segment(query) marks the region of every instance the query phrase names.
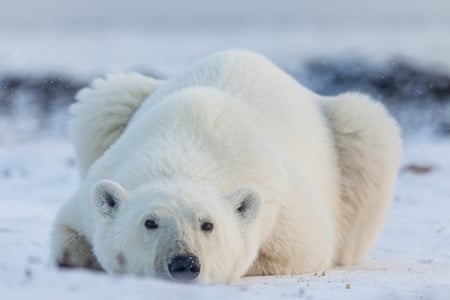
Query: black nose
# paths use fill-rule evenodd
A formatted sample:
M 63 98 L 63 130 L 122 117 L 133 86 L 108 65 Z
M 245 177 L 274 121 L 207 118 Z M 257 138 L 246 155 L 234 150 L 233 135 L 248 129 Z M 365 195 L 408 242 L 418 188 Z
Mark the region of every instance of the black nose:
M 200 265 L 198 257 L 193 255 L 184 255 L 180 256 L 177 256 L 172 259 L 168 266 L 169 271 L 171 275 L 174 279 L 181 280 L 193 280 L 199 275 L 200 271 Z

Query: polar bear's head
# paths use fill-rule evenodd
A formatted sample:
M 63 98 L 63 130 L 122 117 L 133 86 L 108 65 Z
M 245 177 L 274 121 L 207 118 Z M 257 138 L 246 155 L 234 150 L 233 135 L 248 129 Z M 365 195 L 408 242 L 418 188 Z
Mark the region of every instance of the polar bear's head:
M 125 273 L 169 279 L 192 280 L 203 283 L 220 282 L 228 282 L 244 275 L 256 257 L 259 243 L 256 223 L 259 218 L 262 199 L 260 192 L 252 188 L 241 188 L 223 197 L 217 194 L 214 189 L 186 183 L 172 183 L 149 185 L 128 191 L 116 182 L 103 180 L 95 184 L 91 193 L 97 211 L 96 228 L 94 239 L 94 251 L 102 267 L 108 272 Z

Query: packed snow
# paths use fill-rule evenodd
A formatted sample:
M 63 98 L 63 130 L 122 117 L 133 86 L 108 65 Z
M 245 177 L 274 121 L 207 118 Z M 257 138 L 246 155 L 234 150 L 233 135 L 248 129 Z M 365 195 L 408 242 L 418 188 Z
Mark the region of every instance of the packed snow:
M 176 298 L 195 299 L 210 297 L 217 299 L 227 299 L 231 297 L 267 299 L 290 298 L 321 299 L 333 298 L 358 299 L 365 297 L 372 299 L 396 297 L 407 299 L 442 297 L 450 296 L 450 216 L 450 171 L 450 140 L 422 138 L 406 141 L 404 157 L 390 214 L 384 231 L 378 245 L 369 258 L 360 265 L 353 267 L 328 270 L 323 274 L 245 278 L 228 286 L 198 286 L 161 282 L 156 280 L 113 276 L 81 270 L 76 271 L 58 270 L 48 263 L 49 230 L 56 211 L 77 187 L 78 179 L 71 146 L 66 139 L 40 138 L 26 142 L 2 144 L 0 150 L 0 188 L 2 195 L 0 203 L 0 292 L 3 299 L 55 299 L 63 297 L 67 299 L 99 297 L 113 299 L 143 299 L 156 296 L 166 299 Z
M 357 266 L 329 270 L 321 274 L 294 275 L 244 278 L 228 285 L 199 286 L 126 276 L 116 276 L 83 270 L 60 270 L 49 264 L 49 235 L 53 219 L 60 206 L 77 188 L 79 181 L 73 150 L 65 130 L 66 114 L 63 108 L 38 118 L 33 107 L 34 95 L 27 93 L 13 100 L 16 107 L 13 115 L 0 114 L 0 299 L 224 299 L 450 299 L 450 134 L 437 135 L 424 124 L 439 114 L 439 120 L 445 123 L 450 115 L 449 99 L 439 104 L 428 103 L 417 108 L 403 106 L 404 112 L 396 110 L 404 128 L 404 155 L 389 216 L 377 246 L 368 258 Z M 355 55 L 377 64 L 398 55 L 421 65 L 427 65 L 450 74 L 450 3 L 444 0 L 422 1 L 397 1 L 379 0 L 370 4 L 354 0 L 307 3 L 303 1 L 287 1 L 284 7 L 260 1 L 195 1 L 188 8 L 180 8 L 179 3 L 171 0 L 154 7 L 151 1 L 133 0 L 114 5 L 106 0 L 95 2 L 82 0 L 65 5 L 55 0 L 45 0 L 33 2 L 0 0 L 0 81 L 3 74 L 38 75 L 53 71 L 86 82 L 96 75 L 111 71 L 142 70 L 164 77 L 175 73 L 214 51 L 235 47 L 252 49 L 264 53 L 288 71 L 294 73 L 310 60 Z M 409 129 L 415 118 L 421 119 L 420 128 Z M 42 118 L 48 121 L 42 126 Z

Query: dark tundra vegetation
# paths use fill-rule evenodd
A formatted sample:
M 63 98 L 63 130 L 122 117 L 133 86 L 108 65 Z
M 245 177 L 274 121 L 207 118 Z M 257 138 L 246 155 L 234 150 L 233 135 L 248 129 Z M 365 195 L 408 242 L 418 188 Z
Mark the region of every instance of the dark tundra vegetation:
M 418 65 L 402 58 L 392 59 L 381 64 L 369 63 L 362 59 L 353 57 L 327 60 L 319 59 L 310 61 L 291 74 L 298 80 L 319 94 L 332 95 L 350 91 L 358 91 L 370 94 L 374 98 L 384 102 L 400 123 L 405 134 L 416 131 L 425 126 L 431 129 L 437 134 L 446 136 L 450 134 L 450 114 L 447 108 L 450 102 L 450 74 L 434 66 Z M 89 79 L 72 78 L 53 74 L 22 75 L 4 74 L 0 76 L 0 115 L 14 119 L 19 116 L 35 117 L 40 127 L 51 127 L 49 116 L 59 113 L 74 101 L 74 96 L 78 90 L 89 83 Z

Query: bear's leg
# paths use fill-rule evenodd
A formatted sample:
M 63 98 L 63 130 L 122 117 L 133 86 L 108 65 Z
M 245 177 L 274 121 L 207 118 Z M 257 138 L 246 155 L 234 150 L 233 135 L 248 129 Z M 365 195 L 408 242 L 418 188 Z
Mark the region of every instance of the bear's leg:
M 285 201 L 278 211 L 276 223 L 271 232 L 271 237 L 260 246 L 258 255 L 247 273 L 248 276 L 269 275 L 305 274 L 306 273 L 321 272 L 333 265 L 333 259 L 335 255 L 335 228 L 333 220 L 330 216 L 330 209 L 326 209 L 323 204 L 326 201 L 321 201 L 314 192 L 314 188 L 310 185 L 305 176 L 299 176 L 299 172 L 292 172 L 291 177 L 295 183 L 292 187 L 290 194 L 285 194 Z
M 337 206 L 341 209 L 337 212 L 338 254 L 334 262 L 339 265 L 348 265 L 355 264 L 372 249 L 382 228 L 388 210 L 401 157 L 401 139 L 398 126 L 382 105 L 361 94 L 349 93 L 323 101 L 323 108 L 335 137 L 335 145 L 338 155 L 338 162 L 340 170 L 341 190 L 341 203 Z
M 81 177 L 85 175 L 90 166 L 117 140 L 124 130 L 132 116 L 144 100 L 152 94 L 161 83 L 161 81 L 135 73 L 129 74 L 116 74 L 107 76 L 105 79 L 98 78 L 93 81 L 90 87 L 82 89 L 76 96 L 77 102 L 70 107 L 72 117 L 69 123 L 69 129 L 71 133 Z
M 73 198 L 66 202 L 58 213 L 57 218 L 53 226 L 51 237 L 51 259 L 54 264 L 64 268 L 86 268 L 96 270 L 102 270 L 102 269 L 93 252 L 90 244 L 86 238 L 76 229 L 79 225 L 81 218 L 77 208 L 76 195 Z
M 380 232 L 388 210 L 393 191 L 401 156 L 401 140 L 398 125 L 382 105 L 363 95 L 355 93 L 349 93 L 323 101 L 323 107 L 334 135 L 339 167 L 341 174 L 341 199 L 339 205 L 340 209 L 337 213 L 337 229 L 339 245 L 335 263 L 339 265 L 350 265 L 356 263 L 371 250 L 377 239 Z
M 58 224 L 53 232 L 52 251 L 52 258 L 55 264 L 62 268 L 84 268 L 96 270 L 102 270 L 102 269 L 92 251 L 92 249 L 86 238 L 81 235 L 68 225 Z

